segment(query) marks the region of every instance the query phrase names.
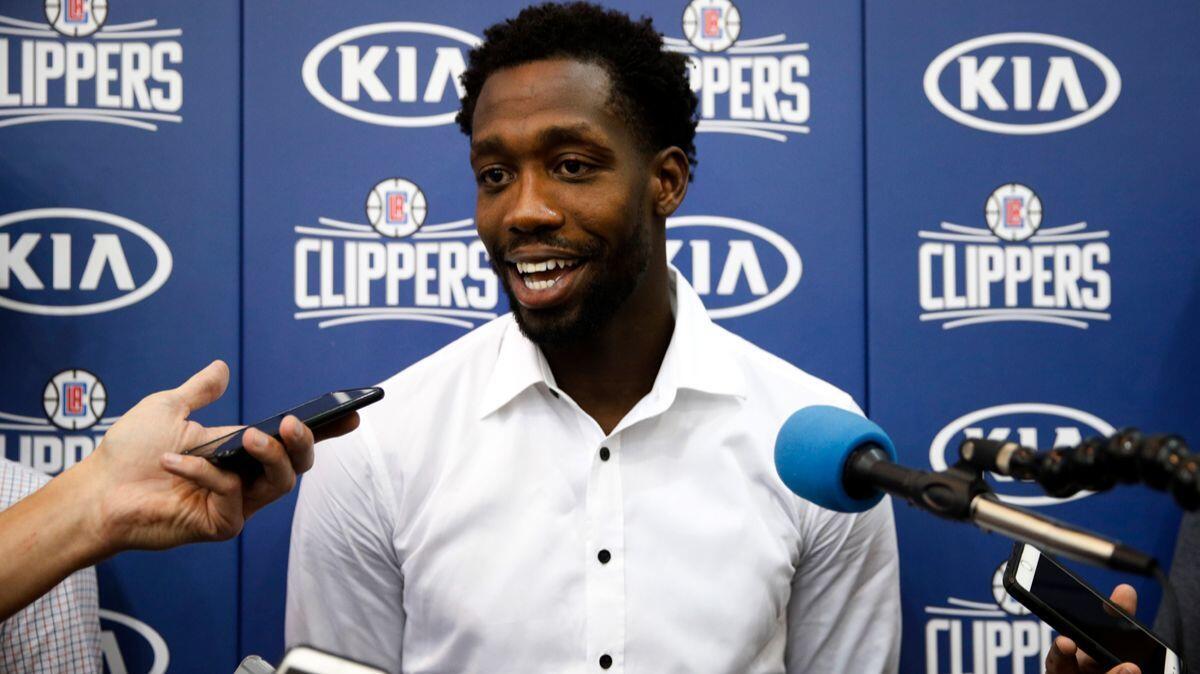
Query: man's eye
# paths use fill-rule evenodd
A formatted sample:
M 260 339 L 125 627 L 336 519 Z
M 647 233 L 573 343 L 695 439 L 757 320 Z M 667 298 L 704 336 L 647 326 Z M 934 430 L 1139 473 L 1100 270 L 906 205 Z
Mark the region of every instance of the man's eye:
M 499 168 L 489 168 L 480 172 L 478 176 L 478 180 L 481 184 L 489 186 L 495 186 L 503 184 L 507 178 L 507 172 Z
M 591 167 L 589 164 L 577 159 L 565 159 L 559 163 L 558 167 L 560 172 L 565 175 L 571 177 L 580 177 L 588 173 Z

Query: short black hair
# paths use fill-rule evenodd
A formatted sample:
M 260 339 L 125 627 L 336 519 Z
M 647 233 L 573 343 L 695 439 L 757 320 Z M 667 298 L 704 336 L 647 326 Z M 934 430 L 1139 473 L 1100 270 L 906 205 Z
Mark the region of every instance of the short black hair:
M 538 60 L 564 58 L 600 65 L 608 72 L 612 85 L 611 102 L 616 112 L 627 121 L 635 137 L 648 150 L 653 152 L 673 146 L 679 147 L 686 155 L 693 170 L 696 163 L 694 140 L 695 136 L 697 99 L 690 87 L 687 58 L 682 54 L 664 50 L 662 38 L 647 16 L 635 21 L 626 14 L 585 2 L 572 2 L 567 4 L 547 3 L 526 7 L 516 16 L 485 29 L 483 43 L 469 52 L 468 65 L 461 78 L 465 91 L 456 120 L 464 134 L 471 137 L 473 116 L 480 93 L 488 77 L 499 70 Z

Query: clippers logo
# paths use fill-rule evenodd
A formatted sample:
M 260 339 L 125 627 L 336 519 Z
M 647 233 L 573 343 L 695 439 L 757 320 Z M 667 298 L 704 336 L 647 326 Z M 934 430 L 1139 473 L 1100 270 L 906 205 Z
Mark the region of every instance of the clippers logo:
M 968 438 L 985 438 L 993 440 L 1012 440 L 1024 446 L 1042 449 L 1054 447 L 1079 445 L 1087 437 L 1110 435 L 1116 431 L 1111 424 L 1088 412 L 1060 405 L 1027 402 L 1000 405 L 971 412 L 952 421 L 937 433 L 930 445 L 930 465 L 935 470 L 944 470 L 956 460 L 959 443 Z M 987 480 L 1002 501 L 1023 506 L 1037 506 L 1054 505 L 1091 496 L 1091 492 L 1080 492 L 1066 499 L 1059 499 L 1045 495 L 1037 484 L 1017 481 L 1005 476 L 988 473 Z
M 722 52 L 735 43 L 740 32 L 740 13 L 734 4 L 728 0 L 694 0 L 685 8 L 682 20 L 683 30 L 687 40 L 693 47 L 705 52 Z
M 996 569 L 991 578 L 991 596 L 994 602 L 967 600 L 948 596 L 945 606 L 928 606 L 923 610 L 928 617 L 925 627 L 926 673 L 936 674 L 941 672 L 987 674 L 1002 672 L 1041 672 L 1044 660 L 1053 642 L 1054 632 L 1009 595 L 1002 585 L 1007 561 Z
M 44 7 L 45 23 L 0 15 L 0 127 L 47 122 L 98 122 L 156 131 L 160 122 L 180 123 L 183 93 L 181 29 L 158 29 L 154 19 L 118 24 L 108 23 L 109 7 L 107 0 L 45 0 Z
M 313 47 L 302 63 L 301 74 L 305 87 L 316 100 L 334 112 L 358 121 L 391 127 L 428 127 L 453 123 L 464 91 L 459 79 L 466 67 L 465 50 L 477 46 L 482 40 L 460 29 L 435 24 L 411 22 L 390 22 L 360 26 L 336 33 Z
M 107 0 L 45 0 L 44 7 L 46 19 L 54 30 L 68 37 L 83 37 L 93 34 L 102 27 L 107 17 Z
M 734 134 L 786 142 L 790 134 L 809 134 L 810 94 L 806 79 L 809 75 L 808 43 L 788 43 L 785 33 L 750 39 L 740 39 L 742 19 L 739 9 L 729 0 L 693 0 L 684 9 L 681 25 L 685 39 L 664 36 L 664 49 L 688 54 L 690 83 L 699 100 L 698 132 Z
M 759 224 L 728 217 L 701 215 L 668 218 L 666 225 L 668 238 L 666 248 L 668 260 L 678 268 L 703 300 L 710 316 L 715 319 L 733 318 L 764 310 L 780 302 L 791 294 L 799 283 L 803 269 L 800 255 L 785 237 Z
M 404 238 L 416 232 L 424 222 L 427 207 L 424 194 L 415 184 L 405 179 L 393 178 L 381 182 L 372 189 L 367 198 L 366 210 L 367 218 L 374 230 L 387 238 Z
M 39 392 L 42 416 L 4 412 L 0 412 L 0 455 L 43 473 L 53 475 L 72 466 L 90 454 L 117 417 L 102 417 L 108 406 L 108 392 L 103 382 L 93 372 L 80 368 L 72 368 L 55 373 L 40 390 L 35 386 L 24 395 L 30 409 L 37 409 Z
M 157 291 L 170 276 L 173 263 L 171 251 L 163 240 L 146 226 L 124 217 L 99 211 L 76 208 L 41 208 L 0 215 L 0 309 L 47 316 L 78 316 L 112 311 L 137 303 Z
M 99 614 L 101 622 L 101 650 L 106 671 L 115 673 L 164 674 L 167 670 L 170 660 L 168 647 L 164 638 L 151 626 L 130 616 L 110 610 L 100 609 Z
M 1017 182 L 999 186 L 986 200 L 983 213 L 987 229 L 942 222 L 939 231 L 920 231 L 919 268 L 920 321 L 941 321 L 944 329 L 997 322 L 1030 322 L 1086 329 L 1091 321 L 1110 321 L 1111 280 L 1108 268 L 1111 258 L 1107 231 L 1087 231 L 1088 224 L 1083 221 L 1042 230 L 1042 199 L 1030 188 Z
M 998 237 L 1006 241 L 1013 242 L 1023 241 L 1032 237 L 1040 225 L 1042 217 L 1041 202 L 1038 196 L 1028 187 L 1014 182 L 997 188 L 988 198 L 985 209 L 985 219 L 990 230 Z
M 365 212 L 368 225 L 318 217 L 319 226 L 295 226 L 294 231 L 301 236 L 294 246 L 296 320 L 316 319 L 321 329 L 373 321 L 419 321 L 470 329 L 497 316 L 499 282 L 491 268 L 486 249 L 477 236 L 472 218 L 426 226 L 427 200 L 417 184 L 403 178 L 390 178 L 377 183 L 367 194 Z
M 1109 110 L 1121 93 L 1121 76 L 1112 61 L 1095 49 L 1083 43 L 1059 36 L 1039 33 L 1004 33 L 979 37 L 956 44 L 940 54 L 929 64 L 924 75 L 924 92 L 935 109 L 960 124 L 987 132 L 1021 135 L 1055 133 L 1087 124 Z
M 89 428 L 99 422 L 107 404 L 106 391 L 102 382 L 93 374 L 85 370 L 71 369 L 56 374 L 46 385 L 43 400 L 43 404 L 47 419 L 59 428 L 66 430 L 83 430 Z

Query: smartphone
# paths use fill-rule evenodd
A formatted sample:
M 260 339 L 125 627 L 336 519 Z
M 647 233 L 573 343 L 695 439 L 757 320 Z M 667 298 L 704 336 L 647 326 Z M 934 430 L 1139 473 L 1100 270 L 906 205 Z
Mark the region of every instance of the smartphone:
M 289 649 L 275 674 L 387 674 L 384 670 L 329 653 L 307 646 L 296 646 Z
M 1144 674 L 1183 674 L 1186 670 L 1178 656 L 1150 630 L 1050 557 L 1034 547 L 1023 543 L 1016 543 L 1004 574 L 1003 585 L 1010 595 L 1060 633 L 1072 639 L 1106 671 L 1124 662 L 1136 663 Z
M 293 414 L 312 430 L 343 417 L 351 412 L 382 399 L 383 389 L 373 387 L 335 391 L 324 395 L 251 425 L 279 440 L 279 428 L 283 418 Z M 218 467 L 236 472 L 248 482 L 252 481 L 262 473 L 262 465 L 245 450 L 242 444 L 242 437 L 247 427 L 243 427 L 233 432 L 188 450 L 183 454 L 204 457 Z

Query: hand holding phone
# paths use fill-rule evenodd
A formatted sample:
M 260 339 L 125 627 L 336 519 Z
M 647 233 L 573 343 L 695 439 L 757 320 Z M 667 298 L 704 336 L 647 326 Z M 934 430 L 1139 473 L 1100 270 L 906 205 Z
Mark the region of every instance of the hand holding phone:
M 1061 634 L 1074 641 L 1077 646 L 1094 659 L 1099 671 L 1109 671 L 1122 663 L 1132 663 L 1138 666 L 1143 674 L 1183 674 L 1186 670 L 1177 655 L 1151 631 L 1119 606 L 1105 598 L 1089 585 L 1033 546 L 1016 543 L 1004 575 L 1004 585 L 1009 594 Z M 1075 654 L 1053 653 L 1047 661 L 1047 670 L 1052 674 L 1072 674 L 1085 671 L 1077 667 Z
M 276 439 L 280 439 L 280 424 L 287 415 L 295 416 L 310 429 L 314 431 L 382 398 L 384 392 L 379 388 L 362 388 L 331 392 L 251 425 L 187 450 L 184 454 L 205 458 L 218 467 L 236 472 L 249 484 L 263 472 L 262 465 L 247 452 L 243 444 L 243 435 L 247 429 L 253 427 Z
M 1069 637 L 1059 634 L 1053 639 L 1044 664 L 1045 674 L 1140 674 L 1139 668 L 1131 663 L 1123 663 L 1106 671 L 1082 648 Z M 1130 615 L 1136 615 L 1138 600 L 1136 589 L 1127 584 L 1118 584 L 1111 593 L 1108 600 Z

